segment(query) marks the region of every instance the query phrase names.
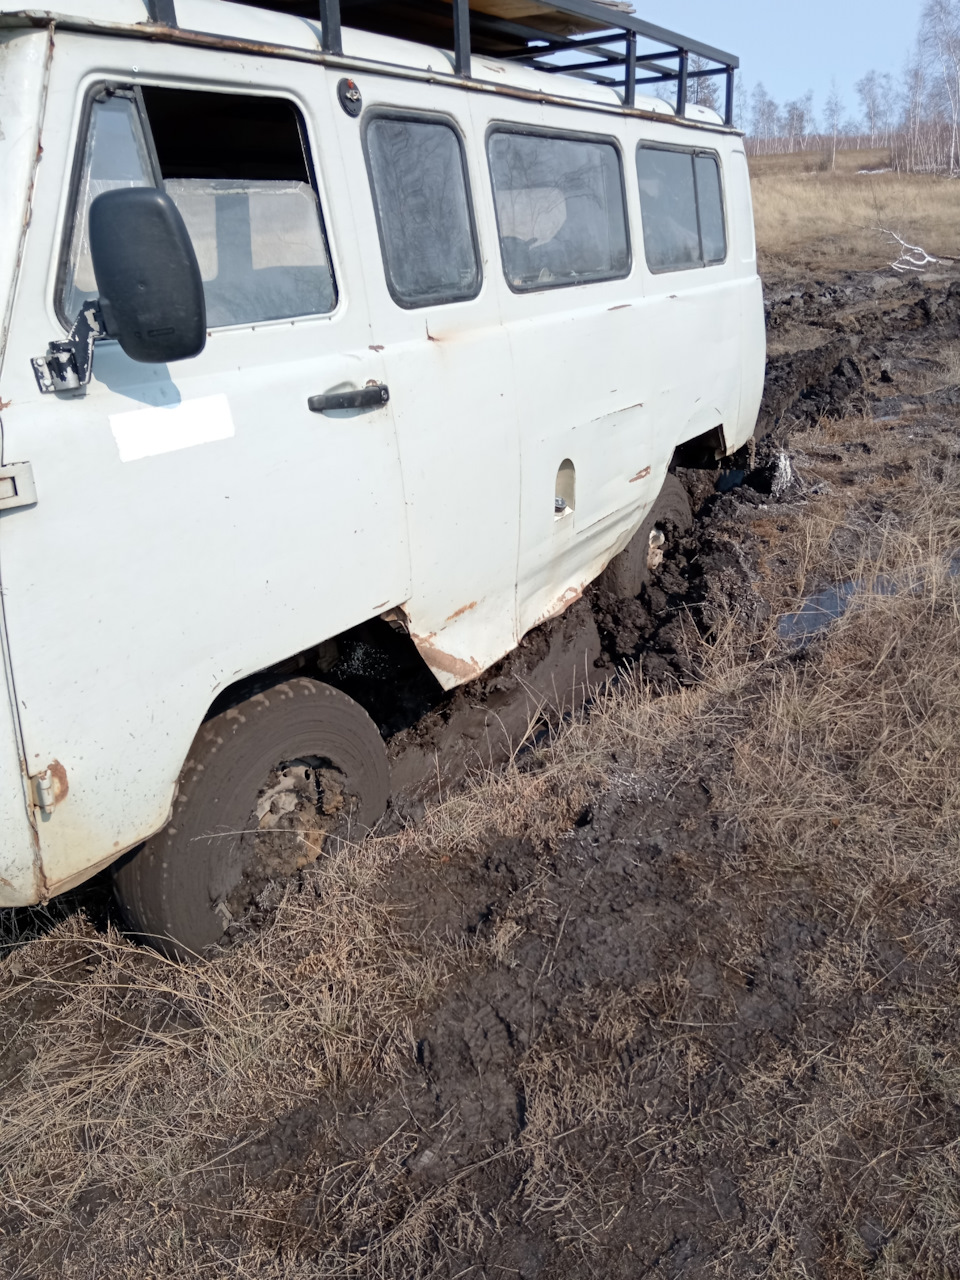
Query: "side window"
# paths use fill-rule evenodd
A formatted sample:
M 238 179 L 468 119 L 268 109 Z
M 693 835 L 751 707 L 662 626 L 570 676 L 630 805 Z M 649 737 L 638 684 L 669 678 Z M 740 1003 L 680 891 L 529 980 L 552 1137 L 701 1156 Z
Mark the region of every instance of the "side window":
M 512 290 L 519 291 L 586 283 L 624 276 L 630 271 L 630 256 L 620 158 L 617 148 L 609 142 L 500 130 L 489 134 L 488 150 L 505 276 Z
M 336 305 L 336 293 L 318 202 L 311 178 L 300 117 L 293 105 L 283 100 L 216 93 L 145 87 L 138 92 L 144 109 L 141 113 L 134 90 L 123 90 L 93 102 L 86 139 L 71 239 L 60 297 L 63 317 L 72 321 L 84 299 L 97 295 L 89 253 L 88 222 L 90 202 L 101 192 L 118 186 L 155 185 L 155 173 L 179 208 L 194 245 L 204 285 L 208 326 L 212 328 L 326 313 Z
M 291 103 L 280 99 L 158 88 L 143 88 L 143 98 L 164 186 L 179 208 L 193 241 L 204 283 L 208 326 L 215 327 L 327 313 L 336 305 L 336 294 L 319 208 L 308 165 L 305 134 L 299 114 Z
M 719 263 L 726 258 L 726 239 L 720 171 L 717 157 L 711 154 L 660 148 L 641 144 L 636 153 L 645 249 L 648 266 L 654 272 L 688 269 Z
M 131 94 L 98 98 L 92 102 L 83 153 L 74 219 L 59 297 L 61 316 L 70 323 L 77 317 L 84 301 L 96 298 L 98 292 L 92 266 L 89 242 L 89 209 L 94 198 L 101 193 L 118 188 L 154 185 L 154 176 L 136 102 Z
M 461 143 L 457 132 L 448 124 L 432 120 L 376 116 L 367 125 L 365 140 L 370 179 L 388 287 L 398 305 L 412 307 L 473 298 L 479 292 L 481 277 Z
M 694 160 L 703 260 L 705 264 L 722 262 L 726 256 L 726 243 L 722 194 L 718 161 L 713 155 L 697 155 Z

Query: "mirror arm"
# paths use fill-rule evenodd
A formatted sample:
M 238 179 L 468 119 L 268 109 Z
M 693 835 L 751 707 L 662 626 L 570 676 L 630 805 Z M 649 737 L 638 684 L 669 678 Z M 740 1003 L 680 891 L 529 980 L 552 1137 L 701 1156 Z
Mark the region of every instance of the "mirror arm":
M 61 391 L 72 391 L 88 385 L 92 370 L 94 342 L 107 335 L 99 300 L 85 300 L 67 339 L 49 342 L 46 356 L 33 358 L 31 362 L 40 391 L 45 394 Z

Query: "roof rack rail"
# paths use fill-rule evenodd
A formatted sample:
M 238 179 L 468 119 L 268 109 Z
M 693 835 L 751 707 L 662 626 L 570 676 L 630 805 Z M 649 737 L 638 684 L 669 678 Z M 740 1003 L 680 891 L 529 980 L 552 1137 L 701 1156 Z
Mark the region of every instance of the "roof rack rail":
M 319 0 L 323 51 L 342 55 L 341 21 L 360 28 L 453 47 L 455 75 L 470 78 L 473 52 L 522 63 L 544 73 L 577 76 L 621 90 L 625 106 L 633 107 L 639 85 L 676 84 L 676 114 L 684 115 L 692 79 L 723 77 L 725 81 L 725 125 L 733 127 L 735 73 L 740 64 L 737 57 L 637 18 L 621 0 L 541 0 L 537 3 L 511 0 L 388 0 Z M 269 7 L 287 7 L 282 0 L 266 0 Z M 698 58 L 703 65 L 691 68 L 691 58 Z

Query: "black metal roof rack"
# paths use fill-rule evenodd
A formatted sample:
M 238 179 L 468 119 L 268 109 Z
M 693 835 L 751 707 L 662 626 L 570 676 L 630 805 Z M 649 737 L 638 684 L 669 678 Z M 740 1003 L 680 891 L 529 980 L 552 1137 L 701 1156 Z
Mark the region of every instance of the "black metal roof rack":
M 625 0 L 239 0 L 243 3 L 309 18 L 315 17 L 319 3 L 323 51 L 342 56 L 342 23 L 364 30 L 453 49 L 455 75 L 470 79 L 472 54 L 477 53 L 524 64 L 544 73 L 579 77 L 620 90 L 625 107 L 635 106 L 638 85 L 674 84 L 677 116 L 684 116 L 691 80 L 716 77 L 725 79 L 724 123 L 733 127 L 735 74 L 740 65 L 738 57 L 635 17 Z M 152 20 L 176 27 L 175 0 L 146 0 Z
M 538 4 L 508 0 L 444 0 L 319 0 L 324 50 L 334 54 L 342 53 L 341 24 L 453 48 L 455 74 L 470 78 L 473 52 L 528 65 L 544 73 L 578 76 L 620 90 L 625 105 L 634 106 L 638 85 L 675 84 L 677 115 L 684 115 L 691 79 L 717 77 L 725 80 L 725 124 L 733 126 L 735 73 L 739 65 L 738 57 L 639 19 L 625 5 L 594 0 L 543 0 Z M 265 6 L 306 12 L 305 0 L 258 0 Z M 691 58 L 699 59 L 699 65 L 691 68 Z

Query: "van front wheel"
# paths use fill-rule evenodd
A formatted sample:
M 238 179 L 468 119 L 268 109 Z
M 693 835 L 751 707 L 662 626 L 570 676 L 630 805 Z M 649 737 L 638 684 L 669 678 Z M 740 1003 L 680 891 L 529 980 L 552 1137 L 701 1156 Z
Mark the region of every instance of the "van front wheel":
M 662 561 L 664 549 L 671 536 L 687 532 L 693 523 L 691 504 L 682 483 L 674 474 L 667 474 L 662 488 L 649 513 L 626 548 L 613 559 L 600 576 L 599 585 L 618 599 L 627 599 L 637 596 L 649 580 L 652 569 Z
M 208 720 L 198 733 L 182 771 L 170 824 L 118 864 L 114 871 L 115 894 L 132 932 L 174 958 L 188 959 L 219 940 L 270 880 L 292 875 L 348 840 L 355 841 L 378 823 L 389 796 L 389 771 L 384 744 L 373 721 L 357 703 L 338 690 L 313 680 L 299 677 L 258 694 Z

